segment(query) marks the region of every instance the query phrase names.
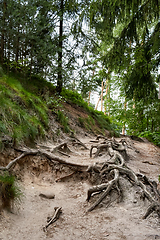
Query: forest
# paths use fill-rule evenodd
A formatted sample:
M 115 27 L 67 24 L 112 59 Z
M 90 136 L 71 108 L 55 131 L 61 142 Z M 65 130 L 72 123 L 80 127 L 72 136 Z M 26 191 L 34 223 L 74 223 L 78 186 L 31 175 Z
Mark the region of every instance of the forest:
M 160 106 L 158 96 L 160 77 L 160 71 L 159 67 L 160 59 L 160 27 L 159 14 L 160 6 L 158 0 L 133 0 L 129 1 L 105 0 L 79 0 L 63 0 L 59 1 L 47 0 L 48 1 L 40 0 L 0 0 L 0 64 L 7 74 L 11 73 L 20 74 L 30 83 L 34 75 L 39 81 L 43 78 L 52 83 L 56 88 L 57 96 L 61 96 L 62 91 L 64 88 L 80 94 L 85 101 L 94 109 L 98 109 L 98 102 L 101 111 L 110 118 L 114 125 L 117 132 L 127 134 L 146 137 L 157 144 L 160 144 L 160 131 L 159 127 L 160 119 Z M 95 94 L 99 95 L 97 102 L 93 104 L 91 96 Z
M 160 15 L 160 0 L 23 0 L 0 0 L 0 223 L 0 239 L 35 240 L 43 239 L 78 240 L 99 240 L 103 239 L 116 240 L 130 239 L 141 240 L 145 239 L 149 240 L 160 239 Z

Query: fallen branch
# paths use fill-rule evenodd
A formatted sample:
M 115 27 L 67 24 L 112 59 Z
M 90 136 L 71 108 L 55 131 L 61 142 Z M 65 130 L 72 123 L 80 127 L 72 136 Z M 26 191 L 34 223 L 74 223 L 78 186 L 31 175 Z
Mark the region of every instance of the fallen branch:
M 60 206 L 59 208 L 55 208 L 55 213 L 53 217 L 51 219 L 46 226 L 43 227 L 43 231 L 47 231 L 48 226 L 55 222 L 55 220 L 56 222 L 62 212 L 62 208 Z

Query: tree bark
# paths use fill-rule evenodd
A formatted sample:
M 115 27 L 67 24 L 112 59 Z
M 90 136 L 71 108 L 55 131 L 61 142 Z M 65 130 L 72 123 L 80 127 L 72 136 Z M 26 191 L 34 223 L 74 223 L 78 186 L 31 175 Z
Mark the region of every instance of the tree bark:
M 62 61 L 63 53 L 62 55 L 63 47 L 63 16 L 64 4 L 64 0 L 61 0 L 60 7 L 60 18 L 59 33 L 59 43 L 58 58 L 58 74 L 57 85 L 56 89 L 59 94 L 61 93 L 63 84 L 62 68 Z
M 7 4 L 5 0 L 3 2 L 3 10 L 2 23 L 2 27 L 1 38 L 0 53 L 0 61 L 2 65 L 4 61 L 4 46 L 5 32 L 4 27 L 5 29 L 5 19 Z

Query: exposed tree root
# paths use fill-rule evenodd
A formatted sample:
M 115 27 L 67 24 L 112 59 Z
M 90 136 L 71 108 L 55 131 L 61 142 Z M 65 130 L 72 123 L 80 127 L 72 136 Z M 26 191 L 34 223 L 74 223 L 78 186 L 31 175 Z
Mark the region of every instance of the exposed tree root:
M 62 143 L 54 148 L 53 148 L 51 152 L 54 153 L 58 152 L 62 154 L 63 155 L 70 157 L 71 156 L 67 153 L 71 153 L 72 152 L 67 145 L 67 142 L 63 142 L 65 143 Z
M 103 199 L 110 194 L 111 190 L 116 189 L 119 197 L 119 202 L 122 197 L 122 191 L 119 186 L 120 185 L 119 180 L 119 176 L 123 177 L 123 178 L 127 177 L 131 183 L 136 185 L 142 189 L 144 198 L 146 197 L 149 201 L 151 203 L 147 210 L 145 215 L 144 215 L 143 219 L 147 218 L 153 211 L 157 212 L 158 216 L 160 216 L 160 197 L 158 192 L 156 183 L 150 181 L 147 177 L 143 175 L 137 174 L 131 169 L 127 167 L 125 162 L 124 155 L 121 154 L 121 151 L 125 151 L 127 146 L 126 141 L 117 142 L 113 137 L 112 141 L 108 141 L 104 144 L 92 145 L 90 151 L 90 157 L 92 157 L 92 151 L 95 147 L 97 150 L 94 157 L 98 157 L 100 153 L 101 153 L 105 150 L 110 156 L 110 160 L 105 162 L 102 167 L 97 164 L 89 167 L 88 171 L 96 171 L 96 173 L 99 173 L 99 177 L 102 183 L 98 185 L 91 187 L 88 191 L 87 197 L 87 201 L 89 201 L 92 195 L 96 193 L 102 193 L 98 199 L 87 211 L 91 211 L 102 202 Z M 145 186 L 148 185 L 149 189 Z M 110 202 L 112 201 L 110 198 Z
M 11 161 L 6 167 L 0 166 L 0 170 L 7 171 L 11 169 L 11 167 L 12 167 L 21 159 L 28 155 L 35 155 L 39 152 L 36 150 L 31 151 L 33 150 L 29 151 L 26 151 L 23 153 L 18 157 Z
M 51 193 L 47 194 L 49 193 L 41 193 L 38 195 L 42 198 L 49 199 L 54 199 L 55 198 L 55 194 Z
M 72 142 L 73 146 L 75 145 L 79 145 L 83 147 L 85 147 L 83 148 L 88 150 L 88 147 L 77 138 L 72 136 L 72 137 L 68 139 Z
M 69 162 L 61 158 L 57 157 L 57 156 L 52 154 L 48 152 L 43 150 L 39 150 L 39 153 L 43 155 L 49 159 L 51 161 L 56 161 L 62 164 L 67 165 L 73 167 L 75 167 L 77 171 L 86 171 L 88 169 L 88 165 L 83 165 L 71 162 Z
M 55 181 L 60 181 L 66 178 L 71 176 L 77 172 L 87 172 L 90 176 L 96 176 L 97 180 L 95 186 L 89 188 L 87 195 L 87 201 L 89 201 L 94 194 L 100 194 L 99 198 L 95 202 L 87 211 L 89 212 L 96 208 L 103 200 L 105 197 L 110 196 L 110 200 L 108 201 L 107 206 L 113 201 L 113 195 L 117 195 L 116 199 L 121 200 L 123 196 L 123 190 L 121 186 L 119 179 L 125 178 L 135 185 L 140 188 L 143 194 L 143 198 L 147 198 L 150 204 L 146 212 L 143 217 L 145 220 L 152 212 L 156 212 L 160 218 L 160 195 L 158 191 L 156 182 L 149 180 L 144 174 L 136 173 L 126 165 L 126 161 L 128 158 L 127 152 L 126 150 L 129 145 L 125 139 L 123 139 L 119 142 L 113 138 L 110 140 L 104 138 L 103 143 L 97 144 L 92 145 L 90 151 L 90 157 L 92 157 L 94 148 L 98 149 L 94 155 L 94 158 L 97 158 L 104 153 L 107 154 L 110 159 L 100 163 L 98 161 L 91 165 L 84 165 L 68 161 L 56 155 L 57 152 L 69 157 L 68 153 L 72 154 L 73 152 L 69 149 L 68 144 L 70 140 L 73 145 L 78 144 L 82 146 L 87 150 L 87 148 L 82 142 L 75 138 L 71 138 L 66 142 L 60 144 L 54 148 L 53 147 L 52 153 L 41 148 L 39 149 L 19 149 L 22 153 L 21 155 L 10 162 L 6 167 L 0 166 L 1 171 L 9 170 L 14 167 L 16 163 L 28 155 L 40 155 L 44 156 L 51 162 L 57 162 L 73 168 L 74 172 L 58 179 Z M 46 228 L 50 225 L 46 225 L 45 228 Z M 100 136 L 97 140 L 99 141 Z
M 109 148 L 113 150 L 111 151 L 115 150 L 121 153 L 121 154 L 125 159 L 125 160 L 127 159 L 126 146 L 125 144 L 124 146 L 124 140 L 122 143 L 117 142 L 113 137 L 111 141 L 108 140 L 102 143 L 96 145 L 92 145 L 90 151 L 90 157 L 92 157 L 92 152 L 95 147 L 97 150 L 95 154 L 94 158 L 98 157 L 100 154 L 101 153 L 105 151 L 107 153 L 109 149 Z
M 104 189 L 106 189 L 100 197 L 88 210 L 88 212 L 93 210 L 107 195 L 111 190 L 114 184 L 117 185 L 117 184 L 119 177 L 119 171 L 115 169 L 114 171 L 114 175 L 115 175 L 114 179 L 109 182 L 106 184 L 102 184 L 94 188 L 88 190 L 88 199 L 87 199 L 88 201 L 90 197 L 93 192 L 102 191 Z
M 88 165 L 83 165 L 75 163 L 69 162 L 51 153 L 41 149 L 37 150 L 33 149 L 31 150 L 27 150 L 27 152 L 25 148 L 25 150 L 21 149 L 22 150 L 18 150 L 22 152 L 24 151 L 25 152 L 20 155 L 20 156 L 16 158 L 7 165 L 6 167 L 0 166 L 0 170 L 7 171 L 5 170 L 10 170 L 11 167 L 15 165 L 18 161 L 24 158 L 25 156 L 30 155 L 37 155 L 37 154 L 45 156 L 46 158 L 52 162 L 52 161 L 56 161 L 62 164 L 67 165 L 71 167 L 75 167 L 77 171 L 86 171 L 88 169 Z
M 158 215 L 160 218 L 160 203 L 154 202 L 152 203 L 151 203 L 147 210 L 145 214 L 142 218 L 142 219 L 146 219 L 154 210 Z
M 57 179 L 56 178 L 56 182 L 62 181 L 63 180 L 72 176 L 76 173 L 78 172 L 76 171 L 73 172 L 68 175 L 61 177 Z

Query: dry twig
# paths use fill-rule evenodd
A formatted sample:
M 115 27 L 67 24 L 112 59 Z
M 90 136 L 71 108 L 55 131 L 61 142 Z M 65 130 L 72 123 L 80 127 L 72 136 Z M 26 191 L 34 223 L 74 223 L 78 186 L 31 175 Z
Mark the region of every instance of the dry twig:
M 55 220 L 56 222 L 62 212 L 62 208 L 60 207 L 57 208 L 55 208 L 55 212 L 54 215 L 47 224 L 47 225 L 43 227 L 43 231 L 47 231 L 48 226 L 55 222 Z

